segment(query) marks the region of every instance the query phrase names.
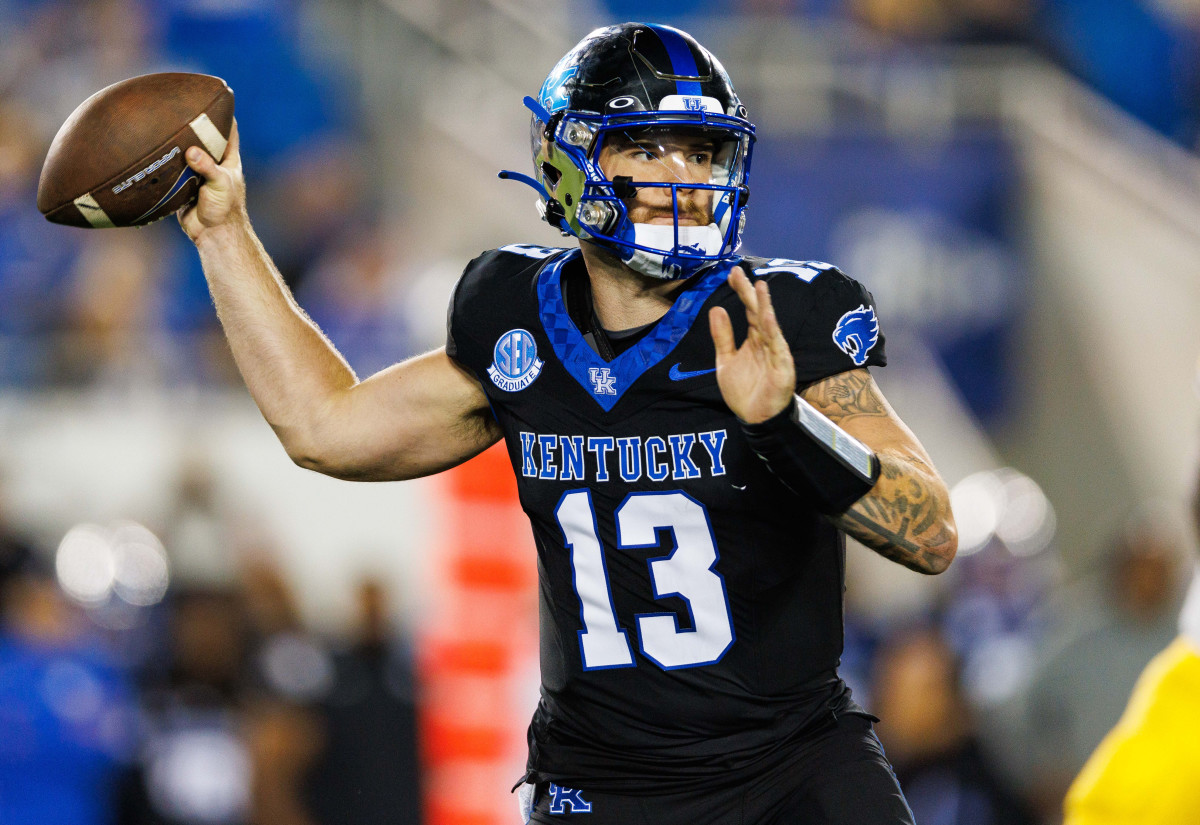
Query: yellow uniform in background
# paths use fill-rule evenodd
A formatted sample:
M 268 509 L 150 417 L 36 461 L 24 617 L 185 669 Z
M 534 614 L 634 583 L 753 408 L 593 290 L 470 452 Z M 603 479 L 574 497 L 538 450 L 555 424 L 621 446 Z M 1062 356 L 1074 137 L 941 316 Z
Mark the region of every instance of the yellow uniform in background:
M 1148 664 L 1138 681 L 1123 716 L 1086 763 L 1066 795 L 1064 825 L 1181 825 L 1200 822 L 1200 568 L 1196 569 L 1181 617 L 1181 636 Z

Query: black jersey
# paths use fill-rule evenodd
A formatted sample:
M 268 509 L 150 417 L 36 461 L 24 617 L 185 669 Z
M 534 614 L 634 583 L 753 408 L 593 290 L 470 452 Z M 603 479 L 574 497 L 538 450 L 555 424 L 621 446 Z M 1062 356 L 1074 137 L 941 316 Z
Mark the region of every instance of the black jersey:
M 836 671 L 843 644 L 844 543 L 840 533 L 808 503 L 786 489 L 749 450 L 717 387 L 707 309 L 719 304 L 729 311 L 738 341 L 746 334 L 745 312 L 725 278 L 739 261 L 753 280 L 768 279 L 780 324 L 791 346 L 801 384 L 861 366 L 886 363 L 871 294 L 831 265 L 780 259 L 738 258 L 691 279 L 677 294 L 671 309 L 634 345 L 607 362 L 586 343 L 564 304 L 564 272 L 583 278 L 581 252 L 516 245 L 485 253 L 468 265 L 451 302 L 447 351 L 483 385 L 504 437 L 538 550 L 542 697 L 530 728 L 530 770 L 535 777 L 577 788 L 638 793 L 666 792 L 733 778 L 779 754 L 808 724 L 854 707 Z

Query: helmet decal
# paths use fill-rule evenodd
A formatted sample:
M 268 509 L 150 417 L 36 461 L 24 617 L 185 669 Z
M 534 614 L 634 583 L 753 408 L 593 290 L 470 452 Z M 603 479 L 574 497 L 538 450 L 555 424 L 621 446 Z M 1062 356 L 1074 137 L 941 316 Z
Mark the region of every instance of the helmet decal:
M 565 66 L 550 75 L 544 83 L 539 94 L 539 99 L 546 110 L 552 113 L 566 107 L 569 95 L 566 86 L 569 80 L 577 74 L 579 66 Z

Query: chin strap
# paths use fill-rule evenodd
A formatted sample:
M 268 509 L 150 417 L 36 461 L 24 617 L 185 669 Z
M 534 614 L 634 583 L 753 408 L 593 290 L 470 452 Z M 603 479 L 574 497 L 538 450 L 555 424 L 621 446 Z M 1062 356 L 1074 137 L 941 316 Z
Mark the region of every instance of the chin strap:
M 623 262 L 631 268 L 651 277 L 666 279 L 686 278 L 703 268 L 713 264 L 714 260 L 698 260 L 690 256 L 686 257 L 671 254 L 676 244 L 676 227 L 671 224 L 633 224 L 633 244 L 658 250 L 653 252 L 636 248 L 629 249 L 629 258 L 622 257 Z M 714 222 L 704 226 L 678 226 L 678 249 L 706 256 L 717 256 L 724 245 L 724 238 L 718 226 Z

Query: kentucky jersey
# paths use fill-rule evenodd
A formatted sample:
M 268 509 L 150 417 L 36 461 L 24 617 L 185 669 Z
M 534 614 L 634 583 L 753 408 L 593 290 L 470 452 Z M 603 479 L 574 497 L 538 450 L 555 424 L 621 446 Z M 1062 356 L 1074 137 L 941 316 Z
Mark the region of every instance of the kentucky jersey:
M 729 780 L 788 755 L 788 745 L 831 714 L 857 711 L 836 671 L 842 649 L 844 544 L 838 530 L 778 481 L 748 447 L 716 384 L 707 309 L 720 304 L 730 313 L 738 342 L 746 335 L 745 313 L 725 278 L 739 260 L 752 280 L 767 278 L 780 323 L 792 349 L 800 385 L 854 368 L 886 363 L 872 298 L 860 285 L 825 263 L 749 258 L 727 262 L 682 284 L 671 309 L 634 344 L 609 361 L 593 349 L 569 314 L 564 288 L 570 278 L 587 278 L 580 251 L 515 245 L 486 253 L 468 265 L 451 302 L 447 351 L 484 387 L 504 437 L 537 546 L 540 596 L 542 693 L 529 733 L 531 777 L 577 788 L 630 793 L 663 793 Z

